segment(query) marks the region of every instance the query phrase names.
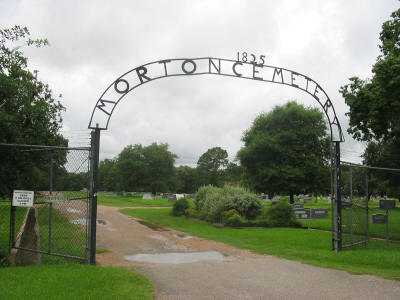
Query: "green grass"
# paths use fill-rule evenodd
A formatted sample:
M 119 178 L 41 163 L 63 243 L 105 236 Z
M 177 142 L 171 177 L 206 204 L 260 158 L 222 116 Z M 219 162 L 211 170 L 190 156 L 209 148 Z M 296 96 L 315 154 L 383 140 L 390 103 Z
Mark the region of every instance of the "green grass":
M 61 266 L 12 267 L 0 269 L 0 298 L 3 299 L 153 299 L 154 290 L 151 282 L 144 277 L 127 269 L 108 267 L 102 267 L 79 265 L 63 265 Z
M 292 260 L 296 260 L 318 266 L 340 269 L 359 274 L 372 274 L 387 278 L 400 280 L 400 247 L 392 244 L 387 244 L 382 241 L 371 240 L 366 248 L 360 247 L 337 254 L 331 250 L 331 233 L 315 230 L 288 228 L 244 228 L 240 229 L 228 228 L 218 228 L 208 223 L 198 220 L 182 217 L 173 217 L 170 213 L 170 209 L 122 209 L 121 212 L 130 216 L 136 217 L 157 225 L 171 228 L 204 238 L 219 241 L 239 248 L 248 249 L 260 253 L 273 255 Z
M 325 203 L 321 202 L 315 203 L 311 202 L 304 205 L 304 207 L 309 208 L 328 208 L 328 218 L 318 219 L 299 220 L 305 227 L 317 229 L 330 231 L 332 222 L 331 219 L 331 208 L 329 203 Z M 376 238 L 385 238 L 385 224 L 372 224 L 372 214 L 385 214 L 385 211 L 378 209 L 379 203 L 373 200 L 369 204 L 369 236 Z M 397 202 L 397 207 L 393 210 L 389 210 L 389 238 L 393 240 L 400 241 L 400 208 Z M 354 214 L 360 219 L 364 218 L 365 215 L 361 210 Z M 349 223 L 349 221 L 343 219 L 343 224 Z M 349 214 L 343 215 L 343 218 L 349 217 Z M 364 230 L 364 227 L 360 226 L 360 230 Z
M 68 218 L 55 208 L 52 209 L 51 214 L 51 239 L 49 235 L 49 203 L 38 208 L 38 217 L 40 237 L 40 250 L 45 251 L 50 251 L 54 253 L 65 255 L 75 256 L 83 258 L 86 257 L 86 245 L 87 239 L 84 226 L 73 224 Z M 47 264 L 52 264 L 65 263 L 71 261 L 62 257 L 43 254 L 42 257 L 42 263 Z M 79 202 L 81 205 L 70 206 L 72 207 L 84 210 L 86 208 L 80 206 L 84 205 L 84 202 Z M 86 217 L 83 215 L 78 218 Z
M 171 207 L 173 204 L 173 202 L 167 199 L 155 198 L 157 199 L 145 199 L 136 197 L 122 196 L 106 195 L 108 194 L 99 193 L 98 198 L 98 204 L 101 205 L 120 207 Z

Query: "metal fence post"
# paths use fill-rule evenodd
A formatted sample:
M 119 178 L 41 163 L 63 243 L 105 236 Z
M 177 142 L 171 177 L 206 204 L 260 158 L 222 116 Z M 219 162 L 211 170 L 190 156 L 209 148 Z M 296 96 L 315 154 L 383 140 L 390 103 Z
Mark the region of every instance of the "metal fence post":
M 340 154 L 340 142 L 335 140 L 334 149 L 334 225 L 333 223 L 334 229 L 334 250 L 337 252 L 341 251 L 342 247 L 342 232 L 341 211 L 342 207 L 341 190 L 341 177 Z
M 365 172 L 365 184 L 366 198 L 365 202 L 366 216 L 365 235 L 365 246 L 366 246 L 369 239 L 369 184 L 368 167 Z
M 353 168 L 350 164 L 349 168 L 350 174 L 350 180 L 349 184 L 350 192 L 350 210 L 349 215 L 350 234 L 350 243 L 353 243 L 353 222 L 353 208 L 354 210 L 353 203 Z
M 10 254 L 13 247 L 14 249 L 15 243 L 15 230 L 16 232 L 15 225 L 16 212 L 16 208 L 13 204 L 11 200 L 10 213 L 10 222 L 9 241 L 9 252 Z
M 90 227 L 89 258 L 89 264 L 96 264 L 96 236 L 97 214 L 97 200 L 98 178 L 99 152 L 100 144 L 100 128 L 96 127 L 91 133 L 91 174 L 90 197 Z
M 52 245 L 52 199 L 50 198 L 49 208 L 48 213 L 48 252 L 51 253 Z M 49 177 L 49 188 L 50 196 L 52 196 L 53 192 L 53 167 L 54 165 L 53 154 L 54 153 L 50 152 L 50 158 Z

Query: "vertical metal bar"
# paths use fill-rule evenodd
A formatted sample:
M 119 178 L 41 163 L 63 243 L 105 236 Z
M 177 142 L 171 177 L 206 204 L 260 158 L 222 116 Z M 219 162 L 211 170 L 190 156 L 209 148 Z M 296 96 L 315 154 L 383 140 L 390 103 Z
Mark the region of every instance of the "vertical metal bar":
M 335 140 L 335 151 L 334 155 L 335 155 L 334 175 L 335 187 L 334 185 L 335 192 L 334 197 L 335 195 L 334 202 L 335 200 L 334 211 L 335 216 L 334 221 L 334 227 L 335 233 L 334 248 L 336 252 L 341 251 L 342 247 L 342 234 L 341 211 L 342 207 L 341 192 L 341 179 L 340 156 L 340 142 Z
M 349 182 L 350 188 L 350 208 L 349 217 L 350 235 L 350 243 L 353 243 L 353 177 L 352 167 L 350 164 L 349 168 L 350 174 L 350 184 Z
M 50 197 L 50 200 L 48 214 L 48 250 L 49 254 L 51 253 L 52 245 L 52 198 Z M 50 157 L 49 176 L 49 188 L 50 196 L 51 196 L 53 192 L 53 164 L 54 166 L 53 155 L 51 151 L 50 153 Z
M 334 189 L 335 183 L 334 177 L 335 173 L 334 170 L 335 160 L 334 149 L 334 145 L 335 144 L 331 143 L 330 152 L 330 157 L 331 161 L 330 162 L 331 166 L 330 171 L 331 169 L 331 193 L 330 197 L 331 203 L 331 221 L 332 227 L 331 225 L 332 231 L 331 229 L 332 236 L 331 241 L 332 246 L 332 250 L 335 250 L 335 235 L 336 237 L 335 230 L 336 226 L 335 225 L 335 214 L 334 201 L 335 187 Z
M 369 194 L 368 173 L 368 169 L 366 169 L 365 178 L 365 187 L 366 193 L 365 204 L 366 216 L 365 235 L 365 246 L 366 246 L 369 239 Z
M 10 254 L 12 249 L 15 245 L 15 229 L 16 211 L 16 207 L 12 205 L 12 201 L 11 203 L 10 212 L 10 223 L 9 242 L 9 248 Z
M 390 242 L 389 241 L 389 211 L 387 208 L 386 213 L 386 217 L 385 232 L 386 243 Z
M 89 264 L 96 264 L 96 236 L 97 214 L 97 199 L 98 177 L 99 154 L 100 142 L 100 128 L 97 127 L 92 131 L 91 136 L 91 177 L 92 179 L 90 193 L 90 236 L 89 259 Z

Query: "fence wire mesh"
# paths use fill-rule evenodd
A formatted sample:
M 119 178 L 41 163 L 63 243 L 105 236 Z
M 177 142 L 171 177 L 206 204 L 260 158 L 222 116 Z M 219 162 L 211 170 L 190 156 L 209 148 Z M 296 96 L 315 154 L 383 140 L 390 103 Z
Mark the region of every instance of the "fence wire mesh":
M 369 238 L 384 239 L 393 242 L 400 242 L 400 211 L 398 187 L 392 183 L 396 177 L 400 178 L 400 170 L 375 167 L 345 163 L 342 166 L 342 239 L 344 247 L 366 242 Z M 386 209 L 387 204 L 391 207 Z
M 0 204 L 0 256 L 4 257 L 9 247 L 10 238 L 13 248 L 25 251 L 40 253 L 42 261 L 49 261 L 63 259 L 59 257 L 87 260 L 88 256 L 89 201 L 90 167 L 90 148 L 71 148 L 35 146 L 0 145 L 0 155 L 6 155 L 10 157 L 8 165 L 0 167 L 0 194 L 4 199 Z M 27 190 L 35 192 L 33 208 L 16 208 L 14 213 L 10 208 L 10 202 L 13 190 Z M 35 217 L 36 230 L 29 230 L 27 224 L 31 215 Z M 26 242 L 35 240 L 37 234 L 37 242 Z M 32 214 L 28 214 L 29 210 L 33 210 Z
M 343 164 L 342 169 L 341 185 L 342 191 L 342 246 L 346 247 L 358 244 L 365 244 L 368 239 L 368 183 L 366 170 L 361 168 L 355 168 L 354 166 Z

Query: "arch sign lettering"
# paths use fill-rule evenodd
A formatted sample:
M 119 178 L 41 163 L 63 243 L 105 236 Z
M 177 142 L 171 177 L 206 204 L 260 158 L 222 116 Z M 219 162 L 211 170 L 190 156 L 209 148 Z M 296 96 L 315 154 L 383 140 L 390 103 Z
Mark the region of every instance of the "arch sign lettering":
M 340 124 L 331 100 L 326 93 L 318 83 L 309 77 L 295 71 L 284 68 L 266 65 L 260 63 L 209 57 L 191 58 L 167 59 L 161 60 L 145 64 L 132 69 L 121 76 L 111 83 L 98 100 L 93 110 L 90 121 L 89 128 L 94 129 L 97 127 L 103 130 L 108 129 L 109 122 L 115 108 L 127 93 L 148 82 L 158 79 L 177 76 L 216 75 L 274 83 L 290 86 L 301 90 L 312 96 L 321 106 L 328 120 L 331 132 L 331 141 L 344 141 Z
M 144 64 L 130 70 L 119 77 L 107 87 L 98 100 L 93 109 L 88 127 L 92 130 L 92 149 L 94 158 L 93 169 L 94 185 L 92 189 L 93 198 L 96 198 L 96 186 L 98 169 L 100 131 L 108 129 L 110 119 L 116 107 L 129 92 L 142 85 L 161 78 L 183 76 L 214 75 L 272 83 L 289 86 L 301 90 L 310 95 L 319 103 L 327 118 L 329 125 L 332 144 L 332 180 L 333 220 L 333 231 L 332 241 L 334 250 L 340 251 L 342 247 L 341 226 L 341 202 L 340 173 L 340 143 L 344 141 L 342 130 L 331 99 L 319 84 L 308 76 L 289 69 L 269 65 L 265 65 L 265 56 L 261 55 L 258 62 L 255 55 L 243 53 L 238 52 L 236 60 L 211 57 L 166 59 L 156 61 Z M 252 61 L 247 60 L 251 56 L 253 57 Z

